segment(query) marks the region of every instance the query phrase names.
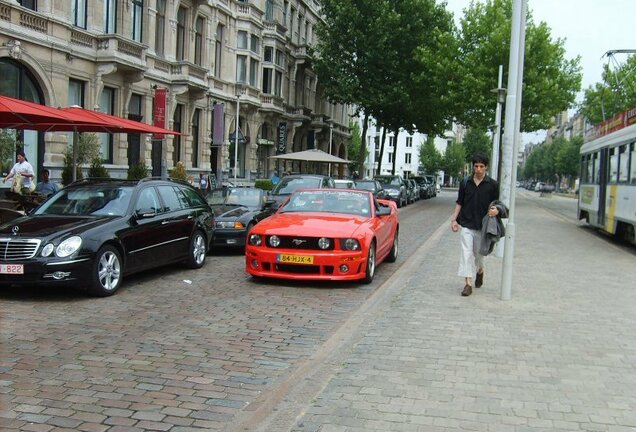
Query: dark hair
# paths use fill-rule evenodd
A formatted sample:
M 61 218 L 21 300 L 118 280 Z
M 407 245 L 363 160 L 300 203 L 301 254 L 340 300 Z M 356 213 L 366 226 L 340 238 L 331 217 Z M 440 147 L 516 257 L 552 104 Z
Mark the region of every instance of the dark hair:
M 483 154 L 481 153 L 477 153 L 473 155 L 472 160 L 472 165 L 476 164 L 477 163 L 482 163 L 487 166 L 488 166 L 489 162 L 489 158 Z
M 42 169 L 41 173 L 44 174 L 44 173 L 49 174 L 50 174 L 50 171 L 47 169 Z
M 25 154 L 23 150 L 19 150 L 16 152 L 16 156 L 19 155 L 25 158 L 25 161 L 28 161 Z

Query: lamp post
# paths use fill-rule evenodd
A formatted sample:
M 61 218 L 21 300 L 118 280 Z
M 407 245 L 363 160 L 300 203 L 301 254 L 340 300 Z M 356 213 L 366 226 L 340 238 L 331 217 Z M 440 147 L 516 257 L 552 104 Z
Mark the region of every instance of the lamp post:
M 495 123 L 493 129 L 493 144 L 491 161 L 490 165 L 491 175 L 494 179 L 499 180 L 500 150 L 501 128 L 502 107 L 505 102 L 506 94 L 506 89 L 502 87 L 503 83 L 503 65 L 499 65 L 498 82 L 498 88 L 490 90 L 497 94 L 497 103 L 495 117 Z
M 234 161 L 234 185 L 236 186 L 237 181 L 238 159 L 239 132 L 239 120 L 240 98 L 241 94 L 237 89 L 236 119 L 235 138 Z
M 328 149 L 329 147 L 329 153 L 331 156 L 332 151 L 332 147 L 333 127 L 333 121 L 331 121 L 330 124 L 329 144 Z M 328 166 L 328 175 L 331 176 L 331 161 Z

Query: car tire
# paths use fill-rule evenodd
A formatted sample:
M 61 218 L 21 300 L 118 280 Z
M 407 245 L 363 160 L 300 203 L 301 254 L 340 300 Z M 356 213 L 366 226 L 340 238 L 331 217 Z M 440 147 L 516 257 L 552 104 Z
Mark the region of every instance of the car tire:
M 93 262 L 92 279 L 89 289 L 89 293 L 95 296 L 104 297 L 112 295 L 118 290 L 121 285 L 123 277 L 123 268 L 121 256 L 118 250 L 114 247 L 109 245 L 104 245 L 97 253 Z
M 367 258 L 365 268 L 365 276 L 363 280 L 364 284 L 369 284 L 373 281 L 375 273 L 376 265 L 376 249 L 375 242 L 372 242 L 370 246 L 367 254 Z
M 188 268 L 195 269 L 201 268 L 205 262 L 207 251 L 205 237 L 200 230 L 195 231 L 190 240 L 187 264 Z
M 396 261 L 398 257 L 399 251 L 398 252 L 399 244 L 399 231 L 396 229 L 395 235 L 394 235 L 392 248 L 389 254 L 386 259 L 386 261 L 392 263 Z

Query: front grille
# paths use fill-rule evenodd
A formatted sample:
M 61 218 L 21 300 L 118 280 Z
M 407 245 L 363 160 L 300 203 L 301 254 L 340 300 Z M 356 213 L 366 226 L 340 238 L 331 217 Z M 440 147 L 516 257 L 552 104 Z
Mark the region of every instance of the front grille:
M 3 238 L 0 238 L 0 259 L 7 260 L 20 260 L 32 258 L 35 254 L 41 242 L 40 240 L 36 239 Z
M 330 239 L 330 247 L 326 249 L 322 249 L 318 247 L 318 240 L 323 237 L 310 237 L 290 236 L 286 237 L 284 236 L 280 236 L 280 244 L 278 248 L 288 249 L 309 250 L 333 250 L 335 242 L 334 239 Z M 269 238 L 268 236 L 266 243 L 269 247 Z
M 276 270 L 282 272 L 286 273 L 307 274 L 320 274 L 320 267 L 311 265 L 301 265 L 275 264 Z

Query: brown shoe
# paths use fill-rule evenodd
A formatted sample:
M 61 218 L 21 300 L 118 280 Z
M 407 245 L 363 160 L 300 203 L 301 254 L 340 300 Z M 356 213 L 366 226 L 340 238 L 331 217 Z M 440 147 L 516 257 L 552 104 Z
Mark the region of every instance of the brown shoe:
M 484 274 L 483 271 L 481 273 L 477 273 L 476 275 L 475 282 L 475 286 L 476 288 L 480 288 L 483 284 L 483 278 Z
M 467 284 L 466 284 L 461 294 L 463 296 L 470 296 L 472 293 L 472 286 Z

